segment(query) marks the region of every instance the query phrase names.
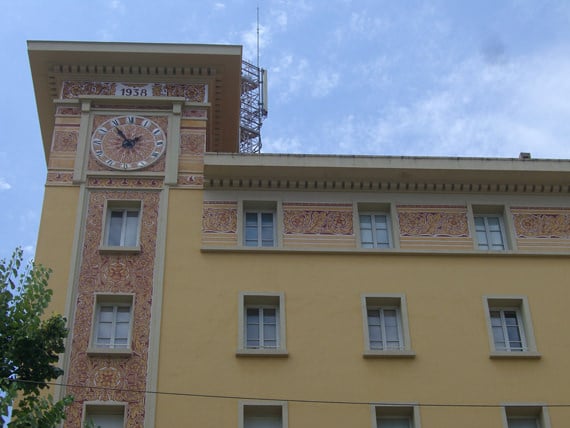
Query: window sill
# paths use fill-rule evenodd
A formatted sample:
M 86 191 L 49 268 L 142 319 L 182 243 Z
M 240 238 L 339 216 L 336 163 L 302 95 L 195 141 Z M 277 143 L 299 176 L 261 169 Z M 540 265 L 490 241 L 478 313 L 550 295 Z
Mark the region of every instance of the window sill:
M 99 246 L 99 252 L 102 253 L 122 253 L 135 254 L 140 253 L 141 250 L 140 245 L 126 247 L 128 246 L 106 246 L 103 245 Z
M 363 353 L 363 357 L 368 359 L 369 358 L 415 358 L 416 355 L 414 351 L 410 350 L 393 350 L 389 351 L 375 350 L 367 350 Z
M 535 351 L 513 352 L 515 351 L 494 351 L 490 353 L 489 358 L 494 359 L 541 359 L 541 354 Z
M 288 357 L 288 352 L 283 349 L 239 349 L 235 352 L 237 357 L 275 357 L 284 358 Z
M 87 355 L 91 357 L 104 357 L 123 358 L 127 358 L 131 357 L 132 353 L 131 349 L 107 348 L 87 348 Z

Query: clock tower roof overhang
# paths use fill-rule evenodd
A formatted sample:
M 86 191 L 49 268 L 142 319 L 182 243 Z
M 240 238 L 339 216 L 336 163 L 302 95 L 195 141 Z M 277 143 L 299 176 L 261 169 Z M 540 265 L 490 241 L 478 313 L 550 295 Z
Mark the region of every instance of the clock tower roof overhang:
M 210 138 L 209 151 L 234 152 L 238 151 L 242 47 L 237 45 L 179 44 L 145 43 L 47 41 L 28 41 L 28 52 L 45 154 L 48 159 L 54 125 L 55 101 L 59 98 L 62 82 L 66 80 L 86 80 L 115 82 L 150 83 L 148 79 L 161 83 L 186 83 L 190 81 L 201 81 L 212 84 L 209 97 L 211 130 L 214 135 Z

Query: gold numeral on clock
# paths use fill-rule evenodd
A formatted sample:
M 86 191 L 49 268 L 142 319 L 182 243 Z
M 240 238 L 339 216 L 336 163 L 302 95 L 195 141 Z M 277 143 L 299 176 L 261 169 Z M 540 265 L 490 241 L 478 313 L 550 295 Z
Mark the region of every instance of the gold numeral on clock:
M 102 127 L 100 128 L 98 128 L 98 133 L 105 135 L 108 131 L 106 128 Z
M 119 126 L 120 125 L 120 121 L 118 119 L 114 119 L 110 122 L 115 126 Z
M 161 133 L 161 130 L 158 128 L 156 128 L 152 131 L 153 135 L 157 135 Z
M 145 120 L 144 119 L 142 123 L 141 123 L 143 127 L 148 128 L 150 124 L 150 121 L 146 119 Z
M 131 124 L 133 124 L 135 121 L 135 117 L 131 116 L 128 116 L 127 118 L 127 122 Z
M 162 146 L 164 144 L 163 140 L 159 140 L 155 142 L 156 146 Z

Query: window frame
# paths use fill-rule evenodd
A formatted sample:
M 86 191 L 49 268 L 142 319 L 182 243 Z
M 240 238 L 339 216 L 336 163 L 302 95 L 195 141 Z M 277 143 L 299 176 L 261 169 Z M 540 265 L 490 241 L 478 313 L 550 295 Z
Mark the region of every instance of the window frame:
M 548 407 L 540 403 L 532 403 L 516 404 L 508 403 L 503 406 L 502 418 L 503 426 L 505 428 L 512 428 L 509 423 L 512 419 L 525 419 L 532 418 L 537 421 L 537 428 L 550 428 L 551 426 L 550 419 L 548 411 Z
M 261 400 L 243 400 L 238 402 L 238 428 L 245 428 L 245 422 L 247 407 L 258 408 L 281 408 L 281 428 L 288 428 L 288 403 L 285 401 Z
M 526 296 L 496 295 L 491 295 L 487 296 L 483 296 L 484 309 L 487 328 L 490 351 L 490 358 L 540 358 L 540 354 L 537 350 L 528 300 Z M 492 319 L 491 314 L 492 311 L 515 311 L 518 322 L 519 332 L 522 342 L 522 349 L 517 348 L 497 349 L 494 336 Z M 506 325 L 501 324 L 504 333 Z M 508 341 L 508 336 L 504 338 Z
M 93 412 L 95 409 L 95 413 L 104 414 L 109 414 L 122 415 L 123 423 L 123 428 L 127 428 L 127 407 L 128 403 L 124 402 L 108 401 L 84 401 L 82 408 L 82 419 L 81 426 L 83 427 L 87 421 L 88 413 Z
M 240 243 L 243 248 L 258 249 L 271 249 L 279 246 L 278 231 L 278 203 L 275 201 L 242 201 L 241 217 L 241 226 L 240 231 L 241 235 Z M 256 214 L 257 216 L 256 224 L 257 230 L 257 245 L 247 245 L 247 214 Z M 263 245 L 263 233 L 262 235 L 263 223 L 262 218 L 263 214 L 272 214 L 272 245 Z
M 380 404 L 371 404 L 371 410 L 372 428 L 380 428 L 377 420 L 384 419 L 406 418 L 409 420 L 411 428 L 421 428 L 420 413 L 418 404 L 413 403 L 384 403 Z
M 366 358 L 389 357 L 415 357 L 415 353 L 411 347 L 411 339 L 409 329 L 407 303 L 405 294 L 368 293 L 361 296 L 361 309 L 363 321 L 364 352 L 362 356 Z M 377 309 L 388 310 L 396 309 L 397 313 L 398 329 L 401 342 L 400 349 L 380 349 L 372 348 L 370 336 L 370 326 L 368 320 L 368 311 Z
M 513 232 L 512 225 L 507 214 L 509 211 L 508 206 L 502 205 L 490 205 L 470 204 L 468 205 L 470 229 L 472 233 L 473 241 L 473 247 L 476 251 L 485 252 L 503 252 L 516 250 L 516 241 L 513 237 Z M 498 218 L 501 237 L 503 244 L 503 249 L 481 248 L 480 249 L 476 222 L 478 218 L 485 218 L 485 231 L 488 247 L 490 242 L 489 237 L 489 231 L 487 226 L 489 217 L 494 217 Z
M 238 299 L 238 348 L 236 352 L 236 356 L 267 356 L 284 357 L 288 356 L 286 343 L 285 297 L 283 292 L 240 292 Z M 248 347 L 247 342 L 247 310 L 253 308 L 276 308 L 276 331 L 277 347 Z
M 394 241 L 393 236 L 391 214 L 389 210 L 385 210 L 359 209 L 357 214 L 359 237 L 359 246 L 363 249 L 386 250 L 394 248 Z M 378 246 L 378 241 L 376 227 L 375 228 L 376 221 L 375 216 L 384 216 L 386 220 L 387 246 Z M 361 216 L 363 216 L 370 216 L 370 220 L 372 237 L 372 247 L 364 247 Z
M 91 356 L 103 356 L 128 357 L 132 355 L 132 347 L 135 303 L 135 295 L 123 293 L 118 294 L 99 293 L 95 293 L 92 322 L 89 346 L 86 353 Z M 97 345 L 98 328 L 101 310 L 102 306 L 124 307 L 129 306 L 129 321 L 127 343 L 126 347 L 103 346 Z M 115 316 L 113 321 L 117 321 Z
M 128 252 L 135 253 L 140 252 L 140 241 L 142 222 L 143 208 L 143 204 L 142 200 L 107 200 L 105 202 L 104 213 L 101 237 L 101 241 L 99 249 L 102 252 Z M 111 224 L 112 212 L 120 212 L 126 213 L 129 211 L 137 211 L 137 222 L 136 241 L 135 245 L 109 245 L 109 237 Z M 126 228 L 124 224 L 121 227 L 121 240 L 123 240 Z M 124 223 L 126 221 L 126 216 L 123 221 Z

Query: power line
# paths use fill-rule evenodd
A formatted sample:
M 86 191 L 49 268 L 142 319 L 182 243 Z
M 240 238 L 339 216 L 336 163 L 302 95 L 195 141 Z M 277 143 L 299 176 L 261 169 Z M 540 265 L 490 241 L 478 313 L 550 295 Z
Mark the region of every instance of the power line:
M 473 404 L 461 403 L 419 403 L 415 402 L 407 403 L 375 402 L 332 400 L 289 399 L 287 398 L 265 398 L 249 396 L 210 394 L 182 392 L 156 391 L 116 388 L 80 385 L 54 382 L 44 382 L 4 378 L 5 381 L 56 386 L 71 388 L 78 388 L 131 393 L 189 397 L 240 400 L 273 401 L 280 401 L 298 403 L 321 404 L 326 404 L 380 406 L 384 405 L 392 407 L 396 407 L 400 406 L 405 407 L 415 406 L 422 407 L 443 407 L 466 408 L 503 408 L 506 404 L 477 403 Z M 540 407 L 559 408 L 570 408 L 570 404 L 561 403 L 555 404 L 549 404 L 539 403 Z

